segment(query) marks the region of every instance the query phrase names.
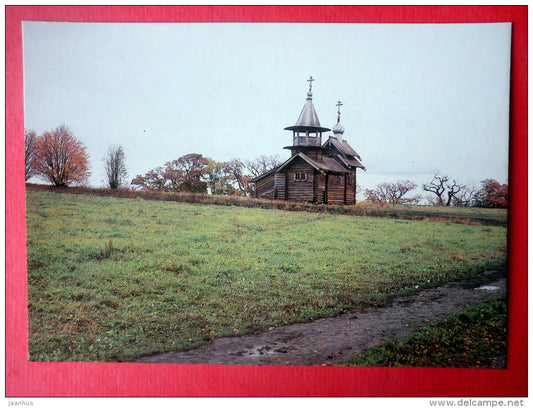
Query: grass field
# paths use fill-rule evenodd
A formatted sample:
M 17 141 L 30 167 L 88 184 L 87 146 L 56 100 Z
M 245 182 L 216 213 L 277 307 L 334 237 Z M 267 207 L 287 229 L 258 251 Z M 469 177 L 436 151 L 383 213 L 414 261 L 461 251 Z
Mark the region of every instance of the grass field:
M 391 296 L 417 290 L 451 280 L 478 279 L 485 268 L 502 267 L 506 262 L 506 227 L 352 216 L 172 202 L 27 191 L 28 300 L 29 304 L 29 348 L 31 361 L 124 361 L 155 352 L 196 347 L 216 337 L 248 333 L 258 329 L 335 314 L 345 309 L 364 304 L 386 302 Z
M 229 196 L 182 192 L 176 193 L 157 191 L 143 190 L 96 188 L 76 186 L 68 188 L 68 194 L 115 197 L 120 198 L 140 198 L 159 201 L 171 201 L 198 204 L 205 204 L 251 208 L 274 209 L 288 211 L 303 211 L 337 215 L 339 214 L 359 216 L 385 217 L 398 219 L 415 220 L 451 221 L 452 222 L 465 224 L 507 226 L 507 209 L 501 209 L 462 207 L 403 205 L 394 206 L 374 204 L 363 202 L 353 205 L 331 205 L 275 200 L 270 200 L 239 196 Z M 59 188 L 49 185 L 27 183 L 26 188 L 31 191 L 40 191 L 57 192 Z

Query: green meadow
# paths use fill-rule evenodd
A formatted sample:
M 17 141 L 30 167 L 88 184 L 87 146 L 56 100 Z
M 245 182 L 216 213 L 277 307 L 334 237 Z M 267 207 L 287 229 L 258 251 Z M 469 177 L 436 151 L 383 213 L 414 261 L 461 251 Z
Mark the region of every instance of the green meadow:
M 27 223 L 29 346 L 30 361 L 129 361 L 137 357 L 158 352 L 196 347 L 216 337 L 238 335 L 293 322 L 304 322 L 361 305 L 384 304 L 393 297 L 451 281 L 478 283 L 487 276 L 481 272 L 490 268 L 503 269 L 506 263 L 507 229 L 502 226 L 467 225 L 449 222 L 413 221 L 383 217 L 351 216 L 327 213 L 292 212 L 279 210 L 68 194 L 27 190 Z

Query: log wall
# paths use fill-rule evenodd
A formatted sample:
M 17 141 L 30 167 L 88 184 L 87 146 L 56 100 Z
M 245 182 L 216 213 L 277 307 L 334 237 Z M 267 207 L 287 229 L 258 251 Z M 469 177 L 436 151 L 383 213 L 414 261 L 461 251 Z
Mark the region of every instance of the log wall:
M 286 199 L 293 201 L 305 201 L 314 202 L 314 169 L 303 160 L 296 160 L 287 168 L 286 179 Z M 306 173 L 306 181 L 295 180 L 295 175 Z
M 274 177 L 274 186 L 275 194 L 274 198 L 283 200 L 286 199 L 286 190 L 285 192 L 286 184 L 286 175 L 285 171 L 280 173 L 276 173 Z
M 346 200 L 345 204 L 346 204 L 350 205 L 355 204 L 355 174 L 351 173 L 353 174 L 347 174 L 347 179 L 346 196 Z
M 274 175 L 268 175 L 256 183 L 255 192 L 255 196 L 258 198 L 274 199 Z
M 345 204 L 350 205 L 355 204 L 356 200 L 355 193 L 356 177 L 355 173 L 347 174 L 333 173 L 323 174 L 315 169 L 303 160 L 297 159 L 280 172 L 267 176 L 256 183 L 255 197 L 260 198 L 335 204 Z M 295 180 L 295 174 L 306 174 L 306 180 Z
M 314 189 L 315 189 L 314 196 L 314 202 L 317 203 L 324 203 L 326 199 L 326 190 L 325 192 L 326 184 L 326 174 L 315 171 L 315 182 Z
M 346 178 L 344 174 L 328 174 L 327 187 L 327 204 L 344 204 L 346 199 L 345 194 L 346 188 L 345 184 Z

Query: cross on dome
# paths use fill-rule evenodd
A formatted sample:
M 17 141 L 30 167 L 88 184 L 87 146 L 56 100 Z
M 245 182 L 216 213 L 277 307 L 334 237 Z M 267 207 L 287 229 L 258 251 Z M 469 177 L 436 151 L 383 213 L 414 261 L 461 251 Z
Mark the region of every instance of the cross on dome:
M 309 92 L 313 91 L 312 90 L 312 83 L 315 79 L 311 76 L 310 77 L 307 81 L 309 82 Z
M 338 123 L 340 120 L 340 114 L 341 114 L 340 110 L 340 106 L 341 106 L 344 104 L 339 100 L 336 105 L 338 108 Z

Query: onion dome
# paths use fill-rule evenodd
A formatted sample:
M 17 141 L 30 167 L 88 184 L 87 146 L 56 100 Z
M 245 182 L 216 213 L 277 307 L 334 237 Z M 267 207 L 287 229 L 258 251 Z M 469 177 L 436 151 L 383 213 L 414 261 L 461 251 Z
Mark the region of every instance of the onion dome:
M 333 133 L 342 137 L 343 133 L 345 132 L 345 128 L 339 123 L 341 122 L 337 122 L 337 123 L 332 129 Z

